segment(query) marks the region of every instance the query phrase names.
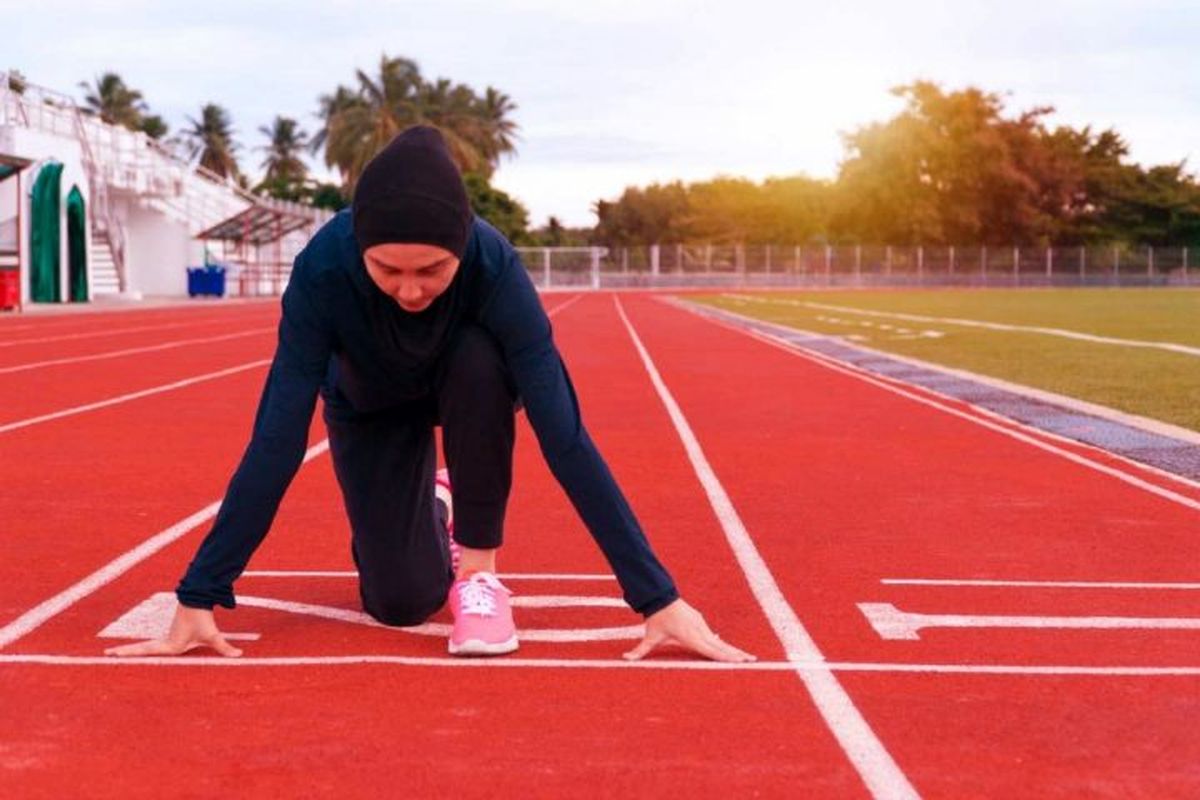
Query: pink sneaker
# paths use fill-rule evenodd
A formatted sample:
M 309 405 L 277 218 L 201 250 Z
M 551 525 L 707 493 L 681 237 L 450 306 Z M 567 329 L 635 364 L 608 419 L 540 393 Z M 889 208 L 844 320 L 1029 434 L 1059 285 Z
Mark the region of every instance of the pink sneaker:
M 518 641 L 509 600 L 510 591 L 490 572 L 476 572 L 468 578 L 457 580 L 451 588 L 449 601 L 454 619 L 453 629 L 448 646 L 451 655 L 496 655 L 510 653 L 518 649 Z
M 448 470 L 444 468 L 437 471 L 435 481 L 435 497 L 443 502 L 447 509 L 447 538 L 453 571 L 457 576 L 461 555 L 461 549 L 453 537 L 454 530 L 452 493 Z

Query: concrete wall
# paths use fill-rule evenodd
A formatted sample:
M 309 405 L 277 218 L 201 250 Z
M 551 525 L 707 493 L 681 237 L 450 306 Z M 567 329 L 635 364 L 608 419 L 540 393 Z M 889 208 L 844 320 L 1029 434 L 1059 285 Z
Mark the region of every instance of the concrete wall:
M 198 243 L 192 240 L 184 224 L 172 221 L 156 211 L 140 207 L 133 203 L 127 203 L 125 210 L 126 264 L 129 290 L 148 296 L 185 296 L 187 291 L 186 267 L 203 263 L 203 254 Z

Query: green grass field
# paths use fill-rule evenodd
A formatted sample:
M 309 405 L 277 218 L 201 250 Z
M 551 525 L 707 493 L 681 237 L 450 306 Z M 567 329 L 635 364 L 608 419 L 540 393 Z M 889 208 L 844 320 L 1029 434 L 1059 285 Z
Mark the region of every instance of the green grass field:
M 859 313 L 855 310 L 1051 328 L 1097 336 L 1200 347 L 1200 289 L 989 289 L 973 290 L 770 292 L 735 291 L 687 298 L 735 312 L 813 332 L 848 336 L 856 343 L 1058 393 L 1200 431 L 1200 356 L 1154 348 L 1079 340 L 1037 331 L 987 329 L 941 321 L 921 321 Z

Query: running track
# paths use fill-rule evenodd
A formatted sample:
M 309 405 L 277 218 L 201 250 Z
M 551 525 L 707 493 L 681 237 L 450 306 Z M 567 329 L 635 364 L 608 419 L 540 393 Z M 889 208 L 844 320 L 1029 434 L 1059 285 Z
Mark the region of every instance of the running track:
M 218 617 L 225 631 L 261 633 L 238 662 L 193 655 L 165 663 L 104 660 L 101 630 L 157 592 L 170 591 L 206 528 L 203 512 L 219 499 L 244 445 L 272 346 L 277 306 L 264 304 L 0 319 L 0 784 L 4 797 L 419 796 L 946 797 L 1179 798 L 1200 796 L 1200 749 L 1191 724 L 1200 711 L 1200 609 L 1196 490 L 1083 449 L 981 423 L 960 403 L 952 414 L 925 393 L 898 391 L 680 310 L 647 293 L 546 298 L 591 431 L 681 588 L 724 638 L 760 656 L 752 667 L 715 668 L 672 653 L 635 667 L 618 660 L 630 640 L 524 641 L 518 657 L 484 662 L 446 661 L 443 639 L 245 604 Z M 261 551 L 237 586 L 241 597 L 356 611 L 346 527 L 327 455 L 318 448 L 300 472 Z M 542 463 L 532 436 L 523 424 L 502 572 L 587 578 L 515 578 L 518 595 L 616 597 L 605 566 Z M 982 617 L 1167 620 L 1168 627 L 1049 629 L 1001 627 L 926 628 L 916 640 L 882 639 L 859 606 L 889 603 L 905 612 Z M 582 636 L 638 623 L 630 611 L 602 606 L 518 608 L 518 625 Z M 883 584 L 896 579 L 1029 581 L 1019 586 Z M 318 414 L 309 443 L 324 440 Z

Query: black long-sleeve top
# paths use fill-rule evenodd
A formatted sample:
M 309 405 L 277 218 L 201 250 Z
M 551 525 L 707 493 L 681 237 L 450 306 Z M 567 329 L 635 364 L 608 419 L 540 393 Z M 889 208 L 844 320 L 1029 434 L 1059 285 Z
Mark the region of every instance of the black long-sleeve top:
M 355 241 L 348 209 L 323 226 L 296 259 L 290 281 L 283 295 L 278 344 L 258 408 L 250 442 L 229 485 L 218 515 L 177 589 L 179 602 L 190 607 L 236 606 L 232 586 L 267 533 L 285 491 L 301 465 L 318 392 L 335 388 L 359 411 L 376 411 L 426 394 L 435 362 L 459 326 L 470 321 L 485 328 L 499 342 L 545 459 L 617 576 L 629 606 L 648 616 L 679 597 L 671 578 L 653 553 L 639 523 L 583 425 L 574 388 L 552 338 L 551 325 L 525 269 L 510 243 L 486 222 L 476 218 L 459 269 L 448 289 L 421 313 L 405 312 L 370 280 Z

